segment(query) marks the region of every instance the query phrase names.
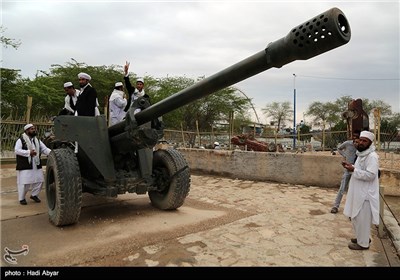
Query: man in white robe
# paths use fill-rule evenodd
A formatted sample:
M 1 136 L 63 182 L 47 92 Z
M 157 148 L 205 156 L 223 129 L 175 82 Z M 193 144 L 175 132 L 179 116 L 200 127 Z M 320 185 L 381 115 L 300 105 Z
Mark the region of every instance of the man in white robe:
M 357 144 L 357 159 L 354 166 L 347 162 L 343 162 L 343 167 L 352 172 L 344 211 L 344 215 L 350 218 L 352 223 L 356 238 L 352 238 L 348 246 L 351 250 L 364 250 L 369 249 L 371 227 L 371 223 L 375 225 L 379 225 L 379 181 L 378 177 L 379 163 L 379 158 L 375 150 L 375 146 L 372 144 L 374 140 L 374 134 L 368 131 L 362 131 Z
M 117 82 L 115 85 L 114 89 L 109 99 L 109 111 L 110 113 L 109 126 L 111 126 L 122 121 L 125 117 L 126 113 L 124 110 L 127 104 L 127 101 L 124 96 L 123 86 L 122 82 Z
M 30 198 L 37 203 L 41 202 L 38 196 L 41 190 L 44 179 L 40 157 L 41 154 L 49 155 L 51 151 L 43 142 L 36 138 L 36 129 L 33 124 L 28 124 L 24 126 L 24 132 L 16 142 L 15 147 L 15 151 L 17 162 L 16 166 L 17 174 L 18 197 L 21 205 L 27 205 L 25 197 L 30 188 L 31 190 L 31 194 Z
M 64 108 L 60 111 L 59 115 L 74 115 L 75 113 L 76 108 L 76 104 L 80 91 L 75 89 L 73 84 L 71 83 L 73 82 L 68 82 L 64 83 L 64 91 L 66 92 Z

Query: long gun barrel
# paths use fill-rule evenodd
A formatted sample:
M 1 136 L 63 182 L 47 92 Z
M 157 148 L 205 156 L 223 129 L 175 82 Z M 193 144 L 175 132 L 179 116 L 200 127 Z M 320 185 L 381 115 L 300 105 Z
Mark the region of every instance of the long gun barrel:
M 136 114 L 135 117 L 138 125 L 146 123 L 158 117 L 212 93 L 241 81 L 273 67 L 277 68 L 296 60 L 306 60 L 313 57 L 348 43 L 351 36 L 351 32 L 349 24 L 343 12 L 337 8 L 332 8 L 295 27 L 284 37 L 274 42 L 268 44 L 267 48 L 191 86 L 176 93 Z

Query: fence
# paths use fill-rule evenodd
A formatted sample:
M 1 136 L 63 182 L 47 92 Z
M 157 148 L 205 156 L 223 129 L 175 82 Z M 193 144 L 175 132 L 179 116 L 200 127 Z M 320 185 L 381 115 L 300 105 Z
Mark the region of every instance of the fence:
M 334 150 L 341 143 L 346 140 L 347 135 L 347 131 L 321 131 L 305 134 L 297 134 L 294 142 L 293 135 L 265 134 L 255 138 L 259 141 L 267 143 L 281 144 L 287 150 L 293 150 L 293 144 L 296 143 L 296 151 L 329 151 Z M 230 140 L 234 135 L 231 133 L 223 131 L 215 132 L 200 132 L 177 130 L 170 130 L 166 129 L 162 140 L 175 147 L 199 148 L 201 147 L 208 148 L 212 148 L 215 141 L 219 142 L 222 148 L 227 149 L 245 149 L 245 147 L 239 147 L 231 144 Z M 13 151 L 16 139 L 18 139 L 23 131 L 23 127 L 27 122 L 23 120 L 1 120 L 1 156 L 4 157 L 4 151 Z M 39 137 L 43 139 L 47 133 L 51 131 L 53 126 L 53 121 L 40 119 L 31 121 L 37 128 Z M 378 150 L 386 152 L 391 152 L 400 153 L 400 141 L 390 142 L 390 144 L 377 142 L 375 144 Z
M 306 134 L 297 134 L 294 141 L 293 136 L 289 134 L 283 135 L 276 134 L 266 135 L 265 134 L 255 138 L 256 140 L 267 143 L 280 144 L 288 150 L 293 150 L 294 142 L 295 142 L 296 151 L 300 150 L 307 151 L 328 151 L 335 150 L 339 144 L 347 140 L 347 131 L 319 131 Z M 182 147 L 197 148 L 202 147 L 207 148 L 211 148 L 214 141 L 219 142 L 222 147 L 226 149 L 234 149 L 238 148 L 231 144 L 230 140 L 234 135 L 228 132 L 197 132 L 189 131 L 165 130 L 164 137 L 165 141 L 177 147 Z M 384 142 L 380 142 L 376 141 L 377 150 L 387 152 L 400 152 L 400 141 L 392 141 L 389 146 Z

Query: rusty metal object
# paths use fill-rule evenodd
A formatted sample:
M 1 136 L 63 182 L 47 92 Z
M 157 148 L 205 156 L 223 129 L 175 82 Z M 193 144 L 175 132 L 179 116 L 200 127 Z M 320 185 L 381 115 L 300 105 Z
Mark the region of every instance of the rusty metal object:
M 350 140 L 352 136 L 355 131 L 358 131 L 369 130 L 369 118 L 367 113 L 363 110 L 362 103 L 362 99 L 352 99 L 348 104 L 348 110 L 342 113 L 342 118 L 346 119 L 347 125 L 347 136 Z
M 254 136 L 250 134 L 240 134 L 242 135 L 238 135 L 231 138 L 231 143 L 235 145 L 241 146 L 245 146 L 248 151 L 269 152 L 276 152 L 277 150 L 280 152 L 284 152 L 284 150 L 281 144 L 276 145 L 272 142 L 268 144 L 268 143 L 260 141 L 254 138 Z

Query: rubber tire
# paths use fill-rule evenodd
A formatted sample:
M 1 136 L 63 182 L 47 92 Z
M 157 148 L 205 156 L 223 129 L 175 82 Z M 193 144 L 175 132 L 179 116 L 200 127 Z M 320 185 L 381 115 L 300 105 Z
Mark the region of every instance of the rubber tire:
M 153 169 L 164 174 L 165 178 L 157 178 L 165 182 L 170 182 L 164 188 L 163 190 L 157 191 L 149 191 L 149 197 L 153 206 L 162 210 L 174 210 L 183 205 L 184 201 L 190 190 L 190 171 L 187 162 L 181 153 L 176 150 L 170 149 L 158 150 L 154 152 L 153 161 Z M 153 174 L 159 174 L 158 172 Z
M 63 226 L 77 223 L 80 216 L 82 200 L 82 181 L 80 173 L 79 164 L 76 156 L 72 150 L 68 148 L 54 149 L 48 156 L 46 168 L 46 193 L 48 209 L 48 214 L 50 222 L 57 226 Z

